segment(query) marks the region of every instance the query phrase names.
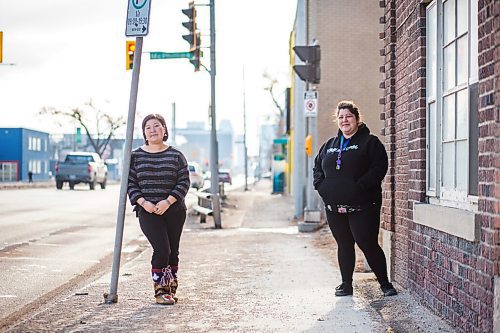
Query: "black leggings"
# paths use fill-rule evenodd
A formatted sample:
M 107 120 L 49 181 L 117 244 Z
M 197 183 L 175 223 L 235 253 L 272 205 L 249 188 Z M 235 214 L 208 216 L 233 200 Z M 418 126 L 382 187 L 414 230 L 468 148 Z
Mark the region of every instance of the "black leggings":
M 167 267 L 168 265 L 177 266 L 179 261 L 179 245 L 183 227 L 186 217 L 186 211 L 181 208 L 170 211 L 169 209 L 162 216 L 150 213 L 141 208 L 139 212 L 139 221 L 141 229 L 153 248 L 153 253 L 151 263 L 153 269 L 161 269 Z
M 327 219 L 331 231 L 338 245 L 338 260 L 341 272 L 343 282 L 352 283 L 352 279 L 355 266 L 355 242 L 364 254 L 379 283 L 382 285 L 388 283 L 386 258 L 382 249 L 378 243 L 378 238 L 380 222 L 380 205 L 376 205 L 358 212 L 339 214 L 341 213 L 326 210 Z

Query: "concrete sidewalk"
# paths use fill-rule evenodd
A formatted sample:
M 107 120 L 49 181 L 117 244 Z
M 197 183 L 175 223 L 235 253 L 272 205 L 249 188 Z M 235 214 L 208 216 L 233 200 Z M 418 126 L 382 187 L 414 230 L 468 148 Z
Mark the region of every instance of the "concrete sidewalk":
M 223 230 L 215 230 L 210 218 L 206 224 L 199 224 L 197 217 L 191 216 L 186 224 L 181 242 L 180 285 L 178 292 L 179 302 L 173 306 L 161 306 L 154 303 L 152 282 L 150 276 L 150 250 L 146 240 L 142 239 L 143 252 L 136 258 L 121 267 L 118 294 L 119 302 L 111 305 L 104 304 L 103 293 L 109 290 L 110 274 L 105 274 L 82 289 L 76 290 L 34 312 L 22 322 L 9 328 L 8 332 L 113 332 L 117 331 L 140 332 L 396 332 L 373 305 L 374 300 L 380 299 L 382 295 L 366 292 L 374 284 L 367 282 L 365 292 L 356 291 L 353 297 L 334 297 L 334 289 L 340 280 L 340 274 L 329 253 L 317 245 L 324 233 L 298 234 L 296 224 L 288 219 L 292 214 L 292 198 L 270 194 L 271 187 L 269 181 L 260 181 L 248 192 L 232 191 L 223 210 Z M 451 332 L 437 318 L 430 316 L 425 331 Z M 404 300 L 404 294 L 394 298 Z

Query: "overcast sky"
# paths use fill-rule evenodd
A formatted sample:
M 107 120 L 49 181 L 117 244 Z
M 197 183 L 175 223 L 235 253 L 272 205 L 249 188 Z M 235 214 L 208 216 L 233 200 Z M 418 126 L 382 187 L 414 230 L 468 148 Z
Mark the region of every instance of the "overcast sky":
M 54 125 L 53 121 L 36 115 L 42 106 L 53 106 L 60 109 L 81 106 L 91 97 L 103 111 L 127 116 L 130 90 L 131 71 L 125 71 L 125 29 L 127 0 L 14 0 L 0 0 L 0 29 L 3 33 L 3 65 L 0 65 L 0 127 L 24 127 L 51 132 L 68 132 Z M 217 120 L 230 119 L 236 132 L 243 133 L 242 72 L 245 67 L 247 126 L 250 143 L 255 142 L 258 125 L 274 108 L 268 94 L 263 89 L 265 82 L 261 75 L 266 71 L 286 84 L 288 79 L 288 44 L 296 8 L 296 0 L 216 0 L 217 58 Z M 210 96 L 210 81 L 208 72 L 195 72 L 187 59 L 162 60 L 149 60 L 149 54 L 143 54 L 138 99 L 138 112 L 142 115 L 155 112 L 163 114 L 170 123 L 172 101 L 176 103 L 178 127 L 184 127 L 188 120 L 202 120 L 208 123 L 208 108 Z M 152 0 L 149 33 L 144 39 L 143 51 L 181 52 L 188 51 L 188 44 L 181 36 L 188 31 L 180 25 L 186 18 L 180 10 L 188 7 L 188 0 Z M 209 25 L 209 6 L 198 6 L 198 27 L 202 33 L 202 46 L 209 46 Z M 209 68 L 209 56 L 202 62 Z

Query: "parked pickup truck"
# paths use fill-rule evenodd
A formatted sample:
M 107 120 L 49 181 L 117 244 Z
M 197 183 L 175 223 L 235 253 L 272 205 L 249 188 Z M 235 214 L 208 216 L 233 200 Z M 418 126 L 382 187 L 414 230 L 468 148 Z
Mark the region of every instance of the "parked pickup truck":
M 94 190 L 96 183 L 100 184 L 102 190 L 106 188 L 107 176 L 108 171 L 106 166 L 97 153 L 79 152 L 72 152 L 67 155 L 64 162 L 58 162 L 55 167 L 56 189 L 62 189 L 64 182 L 68 182 L 70 190 L 74 189 L 75 184 L 81 183 L 85 183 L 89 184 L 90 190 Z

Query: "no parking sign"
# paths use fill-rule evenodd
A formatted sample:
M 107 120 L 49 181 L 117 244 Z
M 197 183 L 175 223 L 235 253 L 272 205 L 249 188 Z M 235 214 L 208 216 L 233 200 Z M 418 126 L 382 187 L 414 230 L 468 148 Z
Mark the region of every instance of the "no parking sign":
M 317 115 L 317 106 L 318 98 L 317 91 L 306 91 L 304 94 L 304 116 L 307 117 L 316 117 Z

